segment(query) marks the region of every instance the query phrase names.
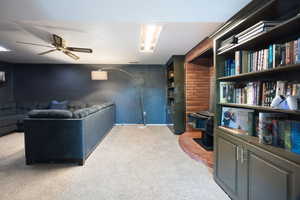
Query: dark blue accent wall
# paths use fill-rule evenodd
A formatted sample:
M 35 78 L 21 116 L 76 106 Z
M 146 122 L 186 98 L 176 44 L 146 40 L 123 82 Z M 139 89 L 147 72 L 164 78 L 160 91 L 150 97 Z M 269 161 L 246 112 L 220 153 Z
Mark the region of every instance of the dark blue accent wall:
M 0 62 L 0 71 L 5 71 L 6 73 L 6 82 L 3 84 L 0 83 L 0 103 L 14 102 L 14 98 L 13 87 L 14 87 L 13 83 L 13 66 L 9 64 L 3 63 Z
M 14 90 L 16 101 L 20 103 L 35 102 L 44 102 L 54 100 L 61 100 L 78 101 L 90 103 L 98 103 L 106 101 L 115 101 L 117 110 L 117 123 L 142 123 L 140 112 L 139 95 L 139 88 L 136 83 L 132 78 L 121 72 L 117 71 L 109 71 L 109 81 L 91 81 L 91 71 L 103 67 L 111 67 L 123 69 L 131 73 L 135 76 L 142 77 L 144 80 L 143 88 L 144 104 L 145 110 L 147 114 L 146 119 L 146 124 L 165 124 L 165 111 L 166 101 L 165 94 L 166 83 L 165 76 L 165 67 L 161 65 L 73 65 L 69 64 L 63 65 L 37 64 L 16 64 L 14 68 L 15 86 Z

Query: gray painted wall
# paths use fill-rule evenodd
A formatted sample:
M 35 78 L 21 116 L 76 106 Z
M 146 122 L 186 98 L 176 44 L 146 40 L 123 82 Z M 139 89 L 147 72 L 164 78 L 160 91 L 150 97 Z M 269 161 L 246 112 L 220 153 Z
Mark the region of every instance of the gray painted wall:
M 1 63 L 0 64 L 0 71 L 5 71 L 6 73 L 6 83 L 2 84 L 0 84 L 0 103 L 12 102 L 14 101 L 13 84 L 13 66 L 9 64 Z
M 165 77 L 165 67 L 160 65 L 97 65 L 56 65 L 34 64 L 15 64 L 15 97 L 18 102 L 47 102 L 55 99 L 60 100 L 78 101 L 85 102 L 94 103 L 106 101 L 115 101 L 117 110 L 117 123 L 141 123 L 138 88 L 133 80 L 128 76 L 123 73 L 116 71 L 109 72 L 109 81 L 92 81 L 90 75 L 91 70 L 101 67 L 109 67 L 120 68 L 143 78 L 145 82 L 143 88 L 144 104 L 147 115 L 146 122 L 149 124 L 165 124 L 165 111 L 166 101 L 165 94 L 165 87 L 166 82 Z

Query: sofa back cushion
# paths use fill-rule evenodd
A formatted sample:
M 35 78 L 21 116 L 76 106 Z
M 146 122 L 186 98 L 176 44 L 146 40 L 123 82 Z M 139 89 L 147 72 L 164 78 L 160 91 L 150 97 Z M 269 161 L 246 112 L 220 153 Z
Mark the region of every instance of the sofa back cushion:
M 0 116 L 4 116 L 17 114 L 16 113 L 16 103 L 12 102 L 7 102 L 9 103 L 1 103 L 0 106 Z
M 28 113 L 28 116 L 31 118 L 46 118 L 63 119 L 72 118 L 73 115 L 71 111 L 65 110 L 46 109 L 44 110 L 33 110 Z

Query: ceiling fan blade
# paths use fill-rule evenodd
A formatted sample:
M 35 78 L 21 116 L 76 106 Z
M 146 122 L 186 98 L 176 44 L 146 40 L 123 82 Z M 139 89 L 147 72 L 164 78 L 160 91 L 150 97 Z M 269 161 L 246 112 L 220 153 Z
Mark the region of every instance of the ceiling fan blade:
M 69 51 L 64 51 L 62 52 L 75 60 L 77 60 L 81 57 L 78 57 L 78 56 L 74 54 Z
M 77 52 L 88 53 L 92 53 L 93 51 L 93 50 L 88 48 L 84 48 L 70 47 L 66 47 L 67 50 Z
M 65 48 L 66 47 L 66 43 L 64 39 L 61 37 L 55 34 L 52 35 L 53 39 L 53 43 L 54 41 L 53 45 L 57 47 L 61 47 Z
M 49 45 L 37 44 L 33 43 L 25 42 L 16 41 L 16 43 L 29 45 L 38 46 L 52 48 L 54 47 Z
M 52 49 L 38 54 L 39 55 L 44 55 L 58 50 L 56 49 Z

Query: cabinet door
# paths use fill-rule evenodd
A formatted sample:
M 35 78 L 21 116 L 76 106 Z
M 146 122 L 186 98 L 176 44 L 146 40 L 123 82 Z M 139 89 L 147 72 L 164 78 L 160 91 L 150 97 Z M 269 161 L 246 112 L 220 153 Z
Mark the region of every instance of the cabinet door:
M 223 188 L 232 199 L 239 200 L 241 196 L 240 175 L 240 169 L 239 169 L 241 164 L 239 160 L 240 156 L 239 157 L 240 149 L 239 142 L 232 139 L 233 138 L 222 137 L 216 134 L 216 141 L 215 139 L 216 144 L 215 146 L 216 150 L 215 154 L 216 158 L 215 165 L 215 179 L 218 184 Z
M 244 198 L 250 200 L 264 200 L 268 199 L 277 200 L 300 200 L 300 166 L 293 163 L 254 146 L 248 145 L 245 154 L 245 162 L 247 163 L 245 171 L 245 180 L 246 192 Z

